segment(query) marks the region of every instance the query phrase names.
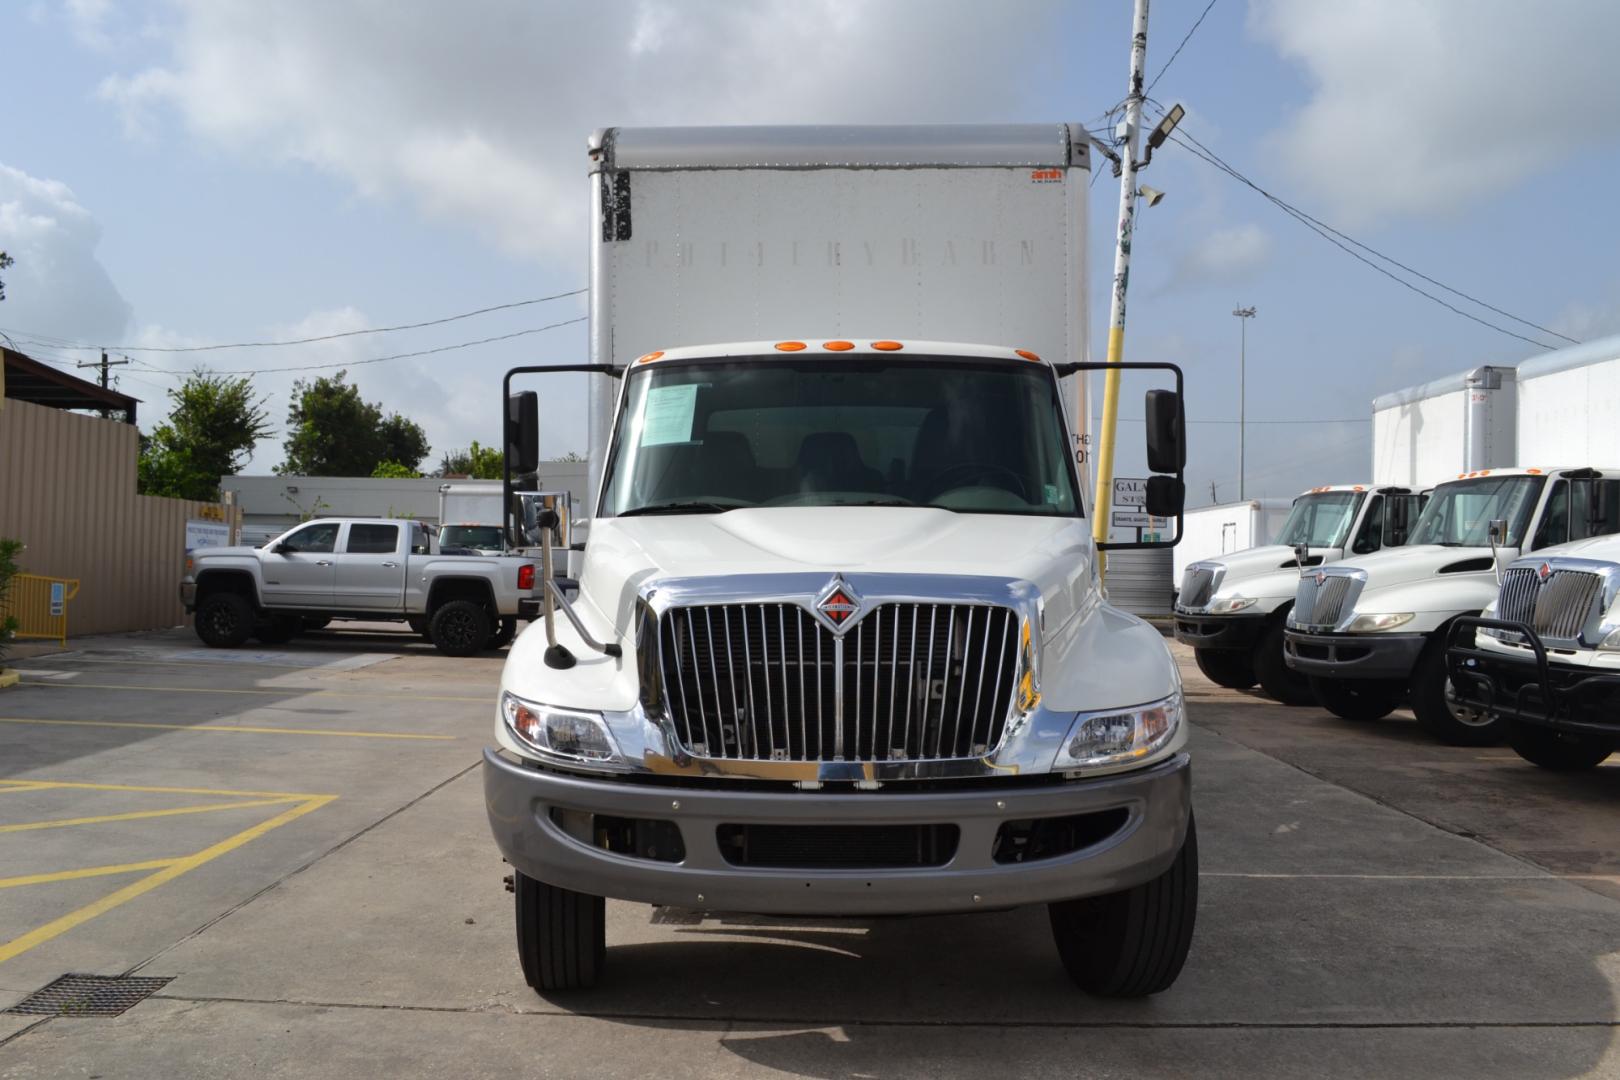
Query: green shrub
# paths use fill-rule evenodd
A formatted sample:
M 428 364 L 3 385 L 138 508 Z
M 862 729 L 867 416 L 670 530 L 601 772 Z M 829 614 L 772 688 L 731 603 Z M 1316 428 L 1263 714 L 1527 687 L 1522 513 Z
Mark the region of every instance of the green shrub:
M 24 544 L 18 540 L 0 537 L 0 606 L 3 606 L 10 588 L 11 580 L 19 571 L 17 557 L 24 548 Z M 7 644 L 12 641 L 19 623 L 13 616 L 7 615 L 0 619 L 0 660 L 5 656 Z

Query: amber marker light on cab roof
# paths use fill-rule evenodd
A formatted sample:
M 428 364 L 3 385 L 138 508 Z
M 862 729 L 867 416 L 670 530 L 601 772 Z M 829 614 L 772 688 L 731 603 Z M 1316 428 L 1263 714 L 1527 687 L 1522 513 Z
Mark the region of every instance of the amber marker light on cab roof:
M 646 363 L 658 360 L 664 355 L 664 351 L 654 351 L 643 355 L 638 359 L 637 363 Z
M 1016 349 L 1016 354 L 1025 359 L 1031 361 L 1038 362 L 1042 359 L 1039 355 L 1029 350 L 1021 349 Z
M 872 348 L 879 351 L 899 351 L 904 347 L 901 342 L 889 340 L 873 341 Z
M 853 342 L 841 340 L 823 342 L 822 348 L 831 351 L 847 351 L 851 350 L 855 347 Z
M 779 351 L 790 352 L 800 351 L 806 348 L 805 342 L 797 341 L 785 341 L 776 343 L 774 347 Z

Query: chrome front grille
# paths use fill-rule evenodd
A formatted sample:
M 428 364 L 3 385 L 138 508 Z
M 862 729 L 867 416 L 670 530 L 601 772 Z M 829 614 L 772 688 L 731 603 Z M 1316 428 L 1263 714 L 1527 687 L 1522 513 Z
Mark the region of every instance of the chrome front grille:
M 1319 585 L 1316 574 L 1301 577 L 1291 618 L 1297 626 L 1333 628 L 1340 621 L 1353 587 L 1360 579 L 1340 574 L 1323 574 Z
M 1565 641 L 1577 640 L 1591 613 L 1593 604 L 1602 586 L 1602 579 L 1596 574 L 1557 569 L 1542 583 L 1535 604 L 1532 625 L 1540 636 Z
M 1536 569 L 1528 567 L 1508 568 L 1503 574 L 1498 597 L 1498 617 L 1504 620 L 1529 624 L 1533 620 L 1540 581 Z
M 1213 569 L 1193 566 L 1185 570 L 1178 600 L 1179 605 L 1186 608 L 1199 608 L 1207 604 L 1213 591 L 1215 575 Z
M 671 608 L 659 620 L 660 688 L 675 735 L 694 758 L 817 762 L 963 759 L 983 756 L 999 744 L 1011 709 L 1019 664 L 1019 618 L 1012 609 L 989 604 L 880 603 L 838 635 L 801 606 L 791 603 L 722 604 Z

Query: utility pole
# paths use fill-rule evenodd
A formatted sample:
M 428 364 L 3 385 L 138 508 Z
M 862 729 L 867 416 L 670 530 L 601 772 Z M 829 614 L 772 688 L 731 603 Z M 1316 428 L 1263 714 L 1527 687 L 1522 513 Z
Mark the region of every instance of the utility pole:
M 1232 314 L 1240 319 L 1240 406 L 1239 485 L 1239 501 L 1246 499 L 1244 475 L 1245 471 L 1246 407 L 1246 321 L 1256 316 L 1256 307 L 1235 307 Z
M 1128 94 L 1125 100 L 1124 143 L 1122 154 L 1119 211 L 1107 357 L 1109 366 L 1122 362 L 1127 287 L 1137 193 L 1137 154 L 1140 143 L 1149 0 L 1135 0 Z M 1101 544 L 1109 538 L 1115 445 L 1121 372 L 1114 366 L 1105 371 L 1102 427 L 1098 449 L 1093 539 Z M 1100 567 L 1106 569 L 1105 556 L 1099 553 Z
M 1210 492 L 1211 504 L 1213 505 L 1218 502 L 1217 495 L 1217 485 L 1215 481 L 1211 479 L 1210 484 Z
M 75 364 L 76 368 L 99 367 L 100 371 L 99 381 L 101 387 L 105 389 L 109 388 L 109 368 L 113 366 L 122 366 L 130 363 L 127 357 L 122 360 L 113 361 L 109 359 L 106 351 L 102 349 L 99 361 L 83 362 Z M 103 419 L 109 418 L 109 410 L 104 408 L 99 411 Z

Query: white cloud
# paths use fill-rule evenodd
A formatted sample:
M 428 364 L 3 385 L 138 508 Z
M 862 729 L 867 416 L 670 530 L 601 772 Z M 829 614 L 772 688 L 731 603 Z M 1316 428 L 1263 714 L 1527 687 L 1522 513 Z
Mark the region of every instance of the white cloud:
M 1257 224 L 1247 223 L 1215 230 L 1208 234 L 1183 255 L 1172 272 L 1165 288 L 1214 286 L 1249 281 L 1269 261 L 1272 249 L 1271 236 Z
M 644 124 L 956 121 L 1009 118 L 1021 111 L 1030 46 L 1049 41 L 1058 6 L 1053 0 L 1024 4 L 1015 20 L 997 8 L 961 0 L 862 4 L 849 0 L 774 0 L 749 4 L 660 0 L 586 5 L 497 0 L 481 5 L 475 18 L 453 5 L 368 6 L 317 2 L 262 3 L 257 0 L 179 0 L 170 59 L 154 67 L 106 79 L 100 93 L 120 108 L 131 131 L 143 131 L 154 110 L 173 109 L 197 137 L 267 160 L 303 163 L 343 177 L 367 197 L 407 197 L 432 217 L 469 224 L 506 251 L 532 256 L 580 252 L 585 225 L 585 135 L 598 126 Z
M 119 341 L 130 322 L 131 310 L 94 253 L 101 236 L 101 226 L 64 183 L 36 177 L 0 163 L 0 249 L 8 252 L 16 263 L 4 276 L 7 297 L 0 309 L 0 326 L 20 329 L 37 336 L 78 341 Z
M 1599 0 L 1526 3 L 1512 0 L 1252 0 L 1250 29 L 1303 69 L 1311 85 L 1309 98 L 1272 141 L 1290 171 L 1344 222 L 1354 224 L 1391 216 L 1454 212 L 1559 166 L 1582 149 L 1620 136 L 1620 96 L 1613 91 L 1613 49 L 1620 36 L 1620 4 Z

